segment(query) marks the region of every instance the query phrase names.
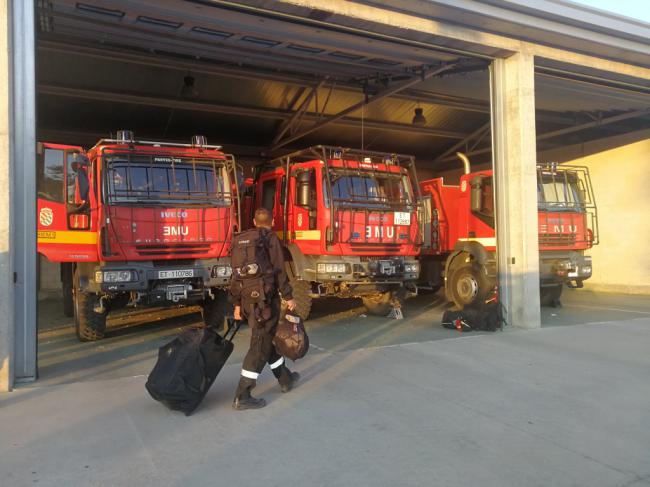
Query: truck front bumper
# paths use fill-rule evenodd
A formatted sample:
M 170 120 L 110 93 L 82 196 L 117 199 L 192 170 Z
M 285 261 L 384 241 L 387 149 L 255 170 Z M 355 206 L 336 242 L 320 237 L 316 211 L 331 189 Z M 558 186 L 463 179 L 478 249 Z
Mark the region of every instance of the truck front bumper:
M 576 252 L 570 252 L 570 253 L 554 255 L 540 255 L 540 281 L 542 285 L 553 285 L 559 283 L 565 283 L 570 284 L 574 282 L 576 287 L 582 287 L 582 281 L 590 278 L 592 274 L 592 261 L 590 256 L 586 256 Z
M 177 302 L 187 300 L 195 300 L 203 298 L 209 288 L 222 288 L 228 286 L 230 282 L 231 271 L 229 258 L 202 260 L 184 264 L 176 263 L 172 261 L 167 264 L 152 261 L 123 263 L 115 262 L 102 263 L 85 270 L 84 274 L 88 277 L 84 287 L 88 291 L 96 293 L 109 294 L 136 292 L 157 302 L 166 301 Z
M 417 281 L 421 267 L 415 257 L 390 257 L 382 258 L 338 257 L 322 256 L 314 260 L 309 279 L 318 282 L 339 282 L 350 284 L 381 283 L 385 284 L 394 283 L 403 283 L 407 281 Z

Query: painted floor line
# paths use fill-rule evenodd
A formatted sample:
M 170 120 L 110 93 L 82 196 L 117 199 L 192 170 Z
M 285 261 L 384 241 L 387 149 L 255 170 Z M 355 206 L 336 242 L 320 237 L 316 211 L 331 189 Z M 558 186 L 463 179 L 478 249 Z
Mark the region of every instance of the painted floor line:
M 312 348 L 312 347 L 319 351 L 323 352 L 327 352 L 328 351 L 324 348 L 318 346 L 310 342 L 310 348 Z
M 625 309 L 609 307 L 603 307 L 588 305 L 571 304 L 564 307 L 569 308 L 575 307 L 579 308 L 596 309 L 613 311 L 617 311 L 631 313 L 641 314 L 646 315 L 650 315 L 650 312 L 644 311 L 629 310 Z

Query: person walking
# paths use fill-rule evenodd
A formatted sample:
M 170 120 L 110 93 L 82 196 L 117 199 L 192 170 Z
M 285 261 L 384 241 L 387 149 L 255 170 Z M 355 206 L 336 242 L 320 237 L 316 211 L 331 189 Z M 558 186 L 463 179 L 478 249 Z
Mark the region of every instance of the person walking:
M 285 268 L 283 246 L 276 234 L 272 231 L 273 219 L 271 214 L 266 208 L 260 208 L 255 211 L 253 228 L 243 232 L 232 239 L 232 259 L 231 263 L 233 271 L 230 290 L 230 300 L 234 307 L 234 320 L 247 319 L 251 332 L 251 339 L 249 349 L 244 359 L 240 379 L 233 403 L 234 410 L 256 409 L 266 406 L 266 401 L 262 398 L 255 398 L 250 394 L 264 366 L 268 363 L 283 392 L 289 392 L 300 378 L 299 372 L 291 372 L 285 364 L 284 358 L 276 350 L 272 342 L 280 316 L 281 298 L 285 300 L 288 309 L 293 310 L 296 306 Z

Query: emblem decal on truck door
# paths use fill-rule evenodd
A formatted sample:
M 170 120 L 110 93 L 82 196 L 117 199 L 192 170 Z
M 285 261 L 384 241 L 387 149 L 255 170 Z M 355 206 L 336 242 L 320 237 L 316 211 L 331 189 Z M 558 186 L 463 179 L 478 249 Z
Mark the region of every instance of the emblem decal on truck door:
M 53 222 L 53 211 L 52 209 L 47 207 L 43 207 L 40 211 L 39 216 L 39 220 L 41 225 L 46 226 L 50 226 Z

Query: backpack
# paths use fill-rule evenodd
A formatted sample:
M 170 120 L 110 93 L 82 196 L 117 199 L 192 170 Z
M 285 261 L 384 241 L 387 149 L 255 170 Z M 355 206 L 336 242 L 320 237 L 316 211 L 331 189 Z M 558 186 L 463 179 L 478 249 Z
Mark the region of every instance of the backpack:
M 309 349 L 309 339 L 303 324 L 303 320 L 297 315 L 290 311 L 286 311 L 279 321 L 273 340 L 274 346 L 279 354 L 294 361 L 304 357 Z
M 231 250 L 231 260 L 233 285 L 238 291 L 245 306 L 254 303 L 263 304 L 266 300 L 266 296 L 272 292 L 274 287 L 274 273 L 269 252 L 269 231 L 265 229 L 249 229 L 233 238 Z
M 503 328 L 504 323 L 501 306 L 497 301 L 492 301 L 478 307 L 467 307 L 461 310 L 450 309 L 445 311 L 442 318 L 442 326 L 449 329 L 456 329 L 463 332 L 475 330 L 484 331 L 495 331 Z

